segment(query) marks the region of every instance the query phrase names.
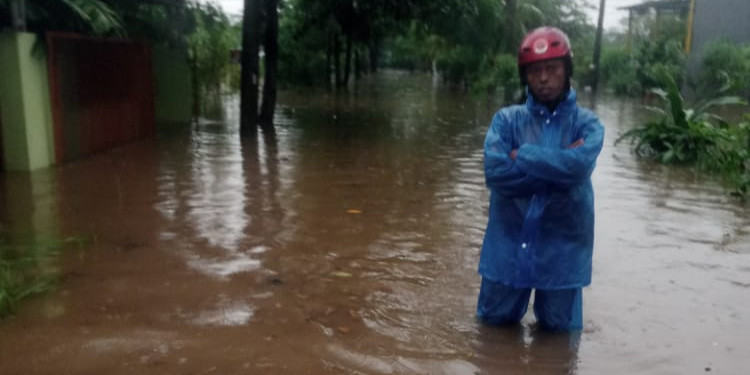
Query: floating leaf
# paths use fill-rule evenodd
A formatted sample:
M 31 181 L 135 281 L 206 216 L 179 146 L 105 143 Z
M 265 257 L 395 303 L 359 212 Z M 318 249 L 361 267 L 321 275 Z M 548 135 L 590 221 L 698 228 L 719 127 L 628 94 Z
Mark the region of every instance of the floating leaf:
M 361 214 L 362 212 L 361 210 L 355 209 L 350 209 L 346 211 L 347 213 L 352 214 Z

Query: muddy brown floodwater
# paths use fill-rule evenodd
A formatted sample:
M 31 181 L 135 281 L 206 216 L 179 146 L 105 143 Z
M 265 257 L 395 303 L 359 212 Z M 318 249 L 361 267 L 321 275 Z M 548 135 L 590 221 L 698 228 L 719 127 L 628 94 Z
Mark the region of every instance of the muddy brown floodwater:
M 203 121 L 190 127 L 49 170 L 2 174 L 4 229 L 21 237 L 89 237 L 88 245 L 65 252 L 59 264 L 61 283 L 53 292 L 23 302 L 14 316 L 0 322 L 0 373 L 4 375 L 51 374 L 631 374 L 750 374 L 750 214 L 747 207 L 732 200 L 714 183 L 687 172 L 639 162 L 614 138 L 643 116 L 637 105 L 617 99 L 600 99 L 595 108 L 607 129 L 606 143 L 594 175 L 597 215 L 593 284 L 584 290 L 584 332 L 552 335 L 536 329 L 530 314 L 519 327 L 495 328 L 479 325 L 473 316 L 479 281 L 476 268 L 486 220 L 488 195 L 483 178 L 481 143 L 494 108 L 444 89 L 433 89 L 429 77 L 386 72 L 339 96 L 320 91 L 282 92 L 279 98 L 276 137 L 259 135 L 257 141 L 239 139 L 237 99 L 227 99 L 226 121 Z

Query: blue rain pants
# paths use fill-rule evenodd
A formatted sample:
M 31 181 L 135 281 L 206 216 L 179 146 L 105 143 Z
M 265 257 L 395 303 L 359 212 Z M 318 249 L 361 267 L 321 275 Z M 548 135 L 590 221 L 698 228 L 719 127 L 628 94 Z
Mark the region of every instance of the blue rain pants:
M 477 317 L 485 323 L 493 325 L 506 325 L 519 323 L 526 312 L 528 307 L 532 288 L 515 288 L 491 281 L 483 277 L 478 300 Z M 551 290 L 535 289 L 535 298 L 533 310 L 541 328 L 551 331 L 577 331 L 582 329 L 582 288 L 573 288 L 571 289 L 557 289 Z

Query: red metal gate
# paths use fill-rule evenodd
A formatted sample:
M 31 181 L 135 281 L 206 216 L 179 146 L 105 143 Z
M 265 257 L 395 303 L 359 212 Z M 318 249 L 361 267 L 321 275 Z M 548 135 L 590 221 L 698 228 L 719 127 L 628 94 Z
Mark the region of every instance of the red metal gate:
M 91 38 L 68 34 L 48 33 L 47 38 L 49 81 L 54 129 L 56 159 L 58 163 L 104 151 L 154 134 L 153 80 L 150 47 L 146 44 L 120 40 Z

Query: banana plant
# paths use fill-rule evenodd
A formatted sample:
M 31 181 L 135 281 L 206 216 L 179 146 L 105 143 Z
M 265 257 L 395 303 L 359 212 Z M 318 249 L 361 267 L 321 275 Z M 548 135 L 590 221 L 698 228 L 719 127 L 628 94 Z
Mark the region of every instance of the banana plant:
M 663 101 L 663 107 L 646 107 L 657 115 L 654 119 L 624 133 L 616 140 L 615 144 L 628 139 L 633 146 L 633 151 L 640 157 L 654 159 L 666 164 L 682 164 L 696 167 L 701 171 L 720 176 L 734 195 L 744 197 L 750 194 L 750 132 L 750 115 L 745 115 L 745 120 L 733 125 L 710 110 L 717 107 L 731 105 L 748 105 L 745 101 L 736 96 L 720 96 L 709 98 L 700 102 L 693 108 L 688 108 L 672 77 L 663 76 L 667 85 L 666 89 L 655 89 L 651 91 Z
M 0 0 L 0 29 L 6 21 L 10 22 L 12 14 L 23 17 L 22 23 L 32 32 L 52 31 L 71 31 L 97 35 L 109 35 L 122 36 L 126 33 L 119 15 L 105 2 L 98 0 Z
M 731 137 L 731 132 L 727 131 L 728 123 L 720 116 L 710 111 L 716 107 L 730 105 L 743 105 L 747 103 L 737 96 L 721 96 L 708 99 L 698 103 L 695 108 L 686 108 L 686 104 L 673 78 L 665 74 L 662 79 L 667 85 L 666 90 L 660 88 L 649 90 L 663 101 L 663 107 L 645 107 L 656 114 L 656 118 L 644 124 L 626 132 L 617 139 L 616 143 L 628 139 L 634 144 L 633 151 L 640 156 L 659 159 L 662 163 L 686 163 L 697 162 L 701 153 L 715 146 L 729 142 Z

